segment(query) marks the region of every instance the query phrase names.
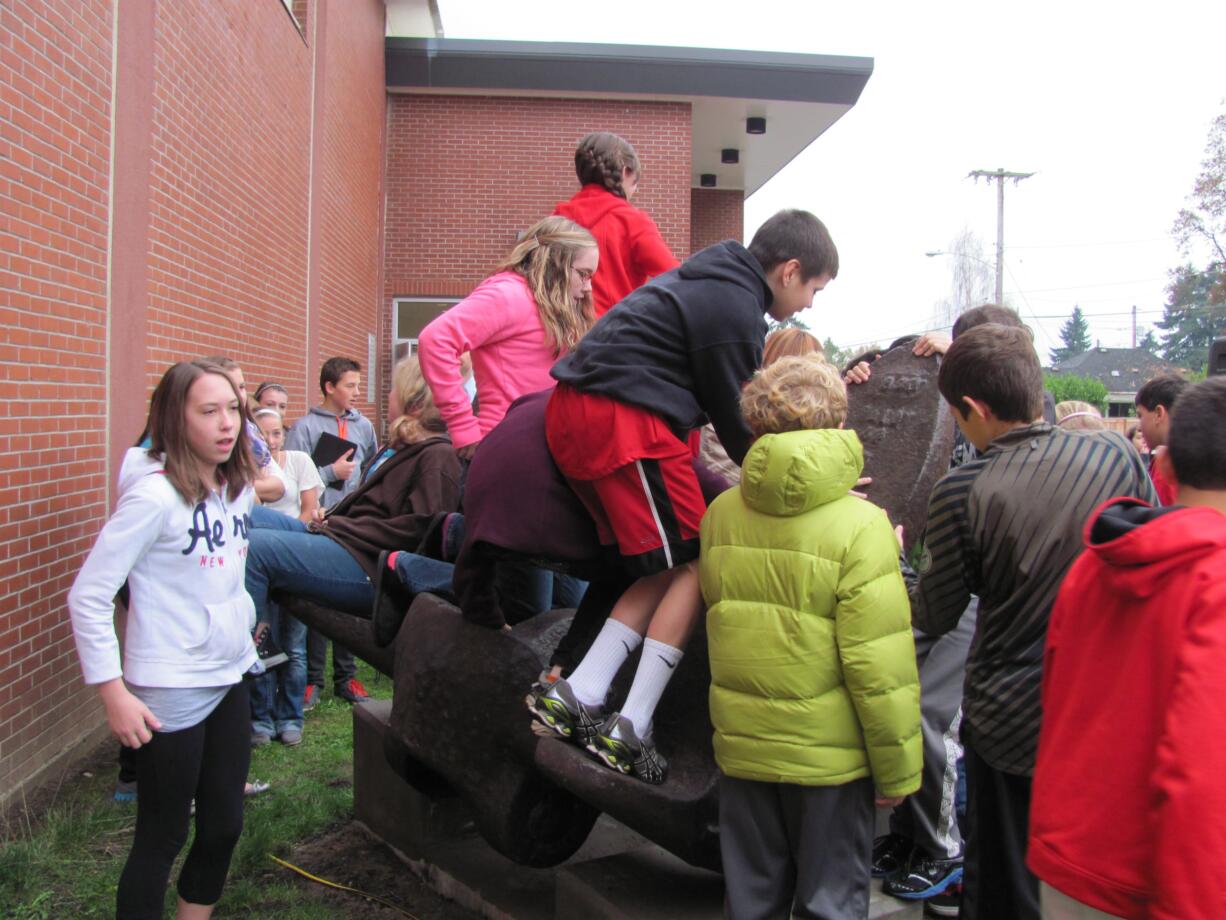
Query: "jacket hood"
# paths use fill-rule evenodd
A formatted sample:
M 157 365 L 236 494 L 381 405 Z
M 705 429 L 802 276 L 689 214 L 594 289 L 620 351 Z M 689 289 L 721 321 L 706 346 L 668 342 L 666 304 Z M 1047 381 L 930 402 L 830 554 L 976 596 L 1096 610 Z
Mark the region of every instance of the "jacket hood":
M 863 467 L 863 450 L 855 431 L 836 429 L 819 429 L 764 435 L 757 439 L 747 454 L 742 469 L 741 493 L 746 504 L 757 511 L 778 516 L 790 516 L 800 514 L 844 496 L 854 487 Z
M 318 415 L 331 420 L 335 420 L 337 416 L 331 412 L 319 406 L 312 406 L 307 414 Z M 340 417 L 348 421 L 364 417 L 359 411 L 352 408 L 347 408 Z
M 1119 498 L 1104 504 L 1088 520 L 1084 530 L 1084 542 L 1087 549 L 1113 568 L 1112 581 L 1121 591 L 1137 596 L 1147 596 L 1162 588 L 1173 569 L 1183 570 L 1196 559 L 1226 547 L 1226 516 L 1210 508 L 1177 506 L 1156 508 L 1132 498 Z
M 119 494 L 124 494 L 141 478 L 152 473 L 159 473 L 164 471 L 164 461 L 160 458 L 151 457 L 148 448 L 134 447 L 126 450 L 118 477 Z
M 756 294 L 759 290 L 764 293 L 764 310 L 770 306 L 773 296 L 761 266 L 748 250 L 735 241 L 728 240 L 705 248 L 685 261 L 676 271 L 681 278 L 688 280 L 709 280 L 736 284 Z
M 566 217 L 587 228 L 591 228 L 611 212 L 630 205 L 628 201 L 598 185 L 588 183 L 574 197 L 557 205 L 555 211 L 558 215 Z

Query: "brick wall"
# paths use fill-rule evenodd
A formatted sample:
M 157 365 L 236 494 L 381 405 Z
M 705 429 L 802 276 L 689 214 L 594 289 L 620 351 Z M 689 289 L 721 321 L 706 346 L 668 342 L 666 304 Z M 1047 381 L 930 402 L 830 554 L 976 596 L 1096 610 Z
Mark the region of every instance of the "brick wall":
M 691 210 L 690 251 L 695 252 L 709 245 L 727 239 L 735 239 L 741 242 L 744 232 L 744 193 L 740 190 L 728 190 L 694 188 L 690 189 Z
M 139 432 L 151 390 L 161 372 L 173 361 L 219 351 L 240 361 L 250 382 L 274 378 L 288 385 L 293 413 L 316 400 L 317 359 L 308 356 L 308 280 L 317 277 L 319 345 L 364 354 L 382 294 L 378 274 L 384 92 L 382 0 L 301 0 L 306 29 L 300 31 L 280 0 L 177 0 L 172 4 L 128 2 L 115 6 L 74 0 L 5 0 L 0 9 L 0 519 L 0 803 L 102 724 L 94 693 L 80 682 L 64 597 L 108 510 L 118 458 Z M 308 221 L 313 213 L 329 226 L 312 235 Z M 332 82 L 312 79 L 325 68 Z
M 381 341 L 390 343 L 391 301 L 394 296 L 464 296 L 513 245 L 518 234 L 577 191 L 573 160 L 574 145 L 588 131 L 607 130 L 623 135 L 635 146 L 643 166 L 643 181 L 633 203 L 653 216 L 670 248 L 680 257 L 687 255 L 690 239 L 690 106 L 686 103 L 625 102 L 588 100 L 397 94 L 389 98 L 386 177 L 387 188 L 384 251 L 384 305 Z
M 0 6 L 0 802 L 19 780 L 98 724 L 97 704 L 79 680 L 63 599 L 105 506 L 106 259 L 110 156 L 112 13 L 107 5 L 69 0 L 8 0 Z
M 312 223 L 318 229 L 313 238 L 313 267 L 318 269 L 317 284 L 312 285 L 313 356 L 308 368 L 311 402 L 319 401 L 318 370 L 322 361 L 335 354 L 351 357 L 363 364 L 362 410 L 379 422 L 375 407 L 381 404 L 377 375 L 367 369 L 368 333 L 376 333 L 381 299 L 380 272 L 383 183 L 383 140 L 387 95 L 385 85 L 383 50 L 384 7 L 382 0 L 333 3 L 320 22 L 326 31 L 318 50 L 325 58 L 316 75 L 317 119 L 323 129 L 317 138 L 316 171 L 312 185 L 312 200 L 320 204 Z

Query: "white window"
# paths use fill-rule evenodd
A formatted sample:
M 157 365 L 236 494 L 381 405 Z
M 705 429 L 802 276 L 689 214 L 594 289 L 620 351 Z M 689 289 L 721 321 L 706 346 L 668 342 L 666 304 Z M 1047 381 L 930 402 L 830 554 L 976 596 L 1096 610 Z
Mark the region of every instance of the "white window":
M 417 353 L 417 343 L 421 330 L 431 321 L 451 306 L 458 302 L 459 298 L 394 298 L 392 324 L 392 360 L 393 364 L 405 356 Z

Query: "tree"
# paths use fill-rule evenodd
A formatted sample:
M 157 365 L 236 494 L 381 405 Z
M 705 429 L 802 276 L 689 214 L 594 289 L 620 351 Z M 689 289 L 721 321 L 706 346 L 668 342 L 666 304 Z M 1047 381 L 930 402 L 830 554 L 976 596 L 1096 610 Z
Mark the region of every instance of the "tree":
M 1105 385 L 1095 378 L 1070 374 L 1058 374 L 1046 373 L 1044 377 L 1045 389 L 1049 391 L 1057 404 L 1069 400 L 1081 400 L 1094 406 L 1103 414 L 1107 414 L 1108 391 Z
M 1207 365 L 1208 350 L 1214 338 L 1226 329 L 1226 302 L 1212 302 L 1213 290 L 1220 282 L 1224 268 L 1223 263 L 1215 263 L 1206 271 L 1197 271 L 1190 263 L 1171 271 L 1163 317 L 1155 326 L 1162 332 L 1163 355 L 1170 363 L 1193 370 L 1199 370 Z
M 1226 111 L 1214 118 L 1211 126 L 1200 173 L 1195 180 L 1192 193 L 1188 198 L 1188 206 L 1180 211 L 1173 226 L 1173 232 L 1186 257 L 1195 259 L 1202 250 L 1208 250 L 1209 266 L 1206 272 L 1209 276 L 1206 288 L 1208 304 L 1220 304 L 1226 302 Z
M 1060 334 L 1063 346 L 1052 350 L 1050 354 L 1050 360 L 1053 366 L 1057 366 L 1066 359 L 1090 350 L 1091 344 L 1088 324 L 1079 306 L 1075 306 L 1070 318 L 1061 329 Z
M 837 346 L 829 335 L 822 343 L 822 348 L 826 358 L 829 362 L 837 367 L 843 367 L 845 363 L 852 355 Z
M 795 314 L 781 321 L 768 320 L 768 334 L 777 330 L 787 328 L 797 328 L 806 332 L 811 331 L 808 325 Z
M 1152 327 L 1147 329 L 1138 343 L 1137 347 L 1155 354 L 1159 352 L 1161 345 L 1154 332 Z
M 994 267 L 984 255 L 983 244 L 978 235 L 965 226 L 941 253 L 950 257 L 952 274 L 949 294 L 937 302 L 935 313 L 941 328 L 950 328 L 959 315 L 972 307 L 991 302 L 994 298 Z

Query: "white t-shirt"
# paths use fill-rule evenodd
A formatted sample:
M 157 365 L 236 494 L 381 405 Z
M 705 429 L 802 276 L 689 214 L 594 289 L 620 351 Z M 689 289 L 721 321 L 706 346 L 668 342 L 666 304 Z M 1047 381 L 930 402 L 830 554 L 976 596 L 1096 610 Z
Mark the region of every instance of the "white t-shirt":
M 322 490 L 324 485 L 314 463 L 308 454 L 300 451 L 285 450 L 283 464 L 276 472 L 285 484 L 285 495 L 276 502 L 266 505 L 271 509 L 292 517 L 298 517 L 301 513 L 301 492 L 310 489 Z

